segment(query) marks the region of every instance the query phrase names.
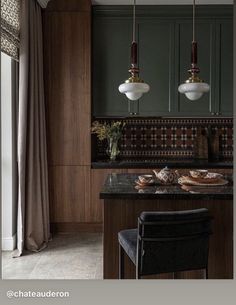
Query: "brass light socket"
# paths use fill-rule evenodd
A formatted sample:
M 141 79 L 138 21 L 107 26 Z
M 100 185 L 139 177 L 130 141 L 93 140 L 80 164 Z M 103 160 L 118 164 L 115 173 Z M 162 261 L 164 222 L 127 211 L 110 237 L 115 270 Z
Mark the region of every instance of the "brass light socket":
M 195 74 L 197 73 L 191 73 L 193 74 L 189 77 L 190 78 L 186 80 L 185 83 L 203 83 L 204 81 Z
M 126 79 L 125 83 L 144 83 L 143 79 L 142 81 L 138 76 L 132 76 L 127 80 Z

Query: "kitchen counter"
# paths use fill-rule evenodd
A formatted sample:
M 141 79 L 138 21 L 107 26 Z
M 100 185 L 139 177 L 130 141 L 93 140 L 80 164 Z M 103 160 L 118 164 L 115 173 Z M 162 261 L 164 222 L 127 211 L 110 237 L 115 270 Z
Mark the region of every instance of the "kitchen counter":
M 181 199 L 198 199 L 207 200 L 220 199 L 233 200 L 233 186 L 231 180 L 226 186 L 208 187 L 191 186 L 171 185 L 164 185 L 158 184 L 144 188 L 138 189 L 136 187 L 135 180 L 138 179 L 138 174 L 110 174 L 107 178 L 105 183 L 100 193 L 100 198 L 103 199 L 170 199 L 174 200 Z
M 156 159 L 152 160 L 148 159 L 144 160 L 123 160 L 111 161 L 107 160 L 94 162 L 91 163 L 91 167 L 94 169 L 107 169 L 112 168 L 116 169 L 123 168 L 161 168 L 165 166 L 172 168 L 219 168 L 217 169 L 226 168 L 230 169 L 233 168 L 233 161 L 217 161 L 213 162 L 204 160 L 200 160 L 166 159 Z
M 233 279 L 233 191 L 232 180 L 228 185 L 215 187 L 190 187 L 184 188 L 179 185 L 172 185 L 168 186 L 158 185 L 139 190 L 135 189 L 135 180 L 139 174 L 113 174 L 108 175 L 100 194 L 101 201 L 103 205 L 104 227 L 104 266 L 104 279 L 118 279 L 119 261 L 118 232 L 125 229 L 137 228 L 138 216 L 144 211 L 170 211 L 189 210 L 201 208 L 207 208 L 213 218 L 212 227 L 213 233 L 210 238 L 208 271 L 209 269 L 209 279 Z M 178 272 L 174 274 L 174 279 L 195 279 L 202 278 L 203 274 L 201 270 L 196 271 Z M 135 278 L 135 267 L 125 255 L 125 279 L 131 279 Z M 161 274 L 154 277 L 158 279 L 173 279 L 173 274 Z

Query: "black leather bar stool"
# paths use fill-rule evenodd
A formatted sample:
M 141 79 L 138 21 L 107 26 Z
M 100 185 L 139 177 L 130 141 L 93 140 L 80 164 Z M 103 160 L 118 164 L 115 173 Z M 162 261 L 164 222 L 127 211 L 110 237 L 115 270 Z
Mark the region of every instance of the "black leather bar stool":
M 119 278 L 124 279 L 124 253 L 127 254 L 136 267 L 136 278 L 140 280 L 141 276 L 191 270 L 198 270 L 205 269 L 206 280 L 208 277 L 208 260 L 209 236 L 211 233 L 211 218 L 207 209 L 203 208 L 201 209 L 180 211 L 168 212 L 142 212 L 138 219 L 138 229 L 123 230 L 118 233 L 119 247 Z

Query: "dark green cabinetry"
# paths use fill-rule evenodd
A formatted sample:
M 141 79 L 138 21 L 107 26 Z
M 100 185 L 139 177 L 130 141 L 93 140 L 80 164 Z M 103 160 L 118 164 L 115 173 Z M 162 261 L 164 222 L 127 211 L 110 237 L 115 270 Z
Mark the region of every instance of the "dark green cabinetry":
M 139 24 L 139 63 L 141 74 L 140 76 L 149 84 L 151 88 L 150 92 L 146 94 L 140 99 L 139 108 L 140 114 L 150 116 L 154 113 L 160 115 L 166 115 L 174 111 L 172 102 L 173 98 L 174 75 L 172 67 L 174 60 L 174 50 L 173 46 L 174 30 L 174 24 L 170 22 L 158 22 L 145 20 Z M 147 33 L 151 33 L 148 36 Z
M 123 95 L 119 94 L 118 87 L 128 74 L 130 53 L 130 43 L 132 35 L 131 20 L 124 20 L 120 18 L 109 18 L 103 19 L 94 20 L 93 29 L 94 27 L 93 44 L 93 60 L 92 64 L 93 68 L 93 113 L 97 116 L 114 116 L 112 115 L 121 116 L 127 115 L 127 102 Z
M 216 66 L 217 76 L 215 89 L 216 91 L 216 107 L 215 109 L 216 115 L 228 116 L 232 116 L 233 112 L 233 29 L 232 22 L 225 20 L 226 21 L 217 22 L 216 26 L 217 48 L 218 52 L 217 53 Z
M 199 8 L 196 29 L 196 38 L 198 42 L 198 64 L 201 70 L 200 77 L 210 84 L 211 90 L 198 101 L 190 101 L 183 95 L 178 93 L 178 86 L 188 78 L 188 70 L 190 66 L 190 56 L 192 36 L 191 7 L 182 5 L 180 11 L 178 7 L 161 7 L 160 13 L 157 7 L 138 7 L 137 34 L 139 45 L 139 55 L 140 77 L 151 86 L 151 90 L 141 98 L 137 108 L 135 101 L 131 103 L 140 116 L 189 117 L 232 116 L 233 110 L 233 37 L 232 6 L 204 6 Z M 132 36 L 132 25 L 131 10 L 120 7 L 107 7 L 102 10 L 95 7 L 93 21 L 93 115 L 98 117 L 109 116 L 129 116 L 128 100 L 124 95 L 119 93 L 118 86 L 129 77 L 128 70 L 130 66 L 130 47 Z

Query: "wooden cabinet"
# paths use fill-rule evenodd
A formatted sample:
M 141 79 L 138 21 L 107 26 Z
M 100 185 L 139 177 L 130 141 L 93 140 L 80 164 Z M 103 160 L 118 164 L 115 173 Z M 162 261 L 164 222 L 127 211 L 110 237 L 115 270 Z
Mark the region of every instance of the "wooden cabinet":
M 49 168 L 50 202 L 50 217 L 52 223 L 81 223 L 86 222 L 85 220 L 89 218 L 91 212 L 87 203 L 90 201 L 90 166 L 75 166 L 71 167 L 65 166 L 53 166 Z
M 70 166 L 77 165 L 90 165 L 90 133 L 91 101 L 90 72 L 90 13 L 72 12 L 50 12 L 44 12 L 44 45 L 45 91 L 47 118 L 49 165 L 66 165 Z
M 47 132 L 50 198 L 50 217 L 56 231 L 82 231 L 100 230 L 99 226 L 91 226 L 91 218 L 90 191 L 91 187 L 90 180 L 91 146 L 90 142 L 91 108 L 91 2 L 87 0 L 51 0 L 43 13 L 44 70 Z
M 129 116 L 133 112 L 141 116 L 205 117 L 214 116 L 232 116 L 233 100 L 232 68 L 233 62 L 233 39 L 232 34 L 233 28 L 232 17 L 233 11 L 232 6 L 215 6 L 198 8 L 198 17 L 196 23 L 196 37 L 198 44 L 198 64 L 201 70 L 200 77 L 206 82 L 210 84 L 210 92 L 203 95 L 201 99 L 195 102 L 190 101 L 182 94 L 178 94 L 178 86 L 189 77 L 188 70 L 191 64 L 192 20 L 192 6 L 170 7 L 161 8 L 161 13 L 154 9 L 146 6 L 138 9 L 137 18 L 137 34 L 139 45 L 139 55 L 140 77 L 151 86 L 151 91 L 143 95 L 139 102 L 130 102 L 131 110 L 127 98 L 118 92 L 118 87 L 128 76 L 128 71 L 130 60 L 131 28 L 132 24 L 131 13 L 121 7 L 100 9 L 95 7 L 93 13 L 94 20 L 93 29 L 93 115 L 98 117 L 109 116 Z

